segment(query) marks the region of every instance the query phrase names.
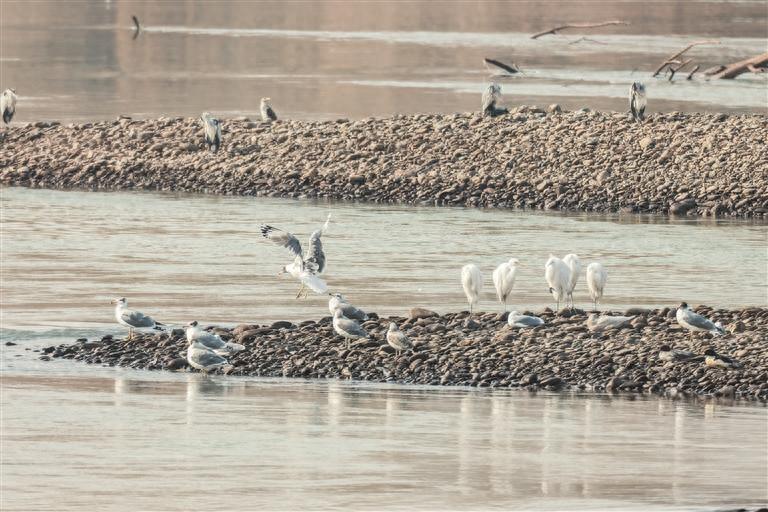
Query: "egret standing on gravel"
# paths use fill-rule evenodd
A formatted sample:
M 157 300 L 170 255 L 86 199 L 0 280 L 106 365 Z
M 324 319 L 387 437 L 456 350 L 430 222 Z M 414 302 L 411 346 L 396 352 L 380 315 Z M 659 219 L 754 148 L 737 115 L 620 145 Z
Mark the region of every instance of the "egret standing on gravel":
M 129 335 L 128 340 L 131 340 L 135 329 L 147 330 L 152 329 L 157 329 L 162 330 L 164 324 L 157 322 L 150 317 L 138 311 L 128 309 L 127 299 L 123 298 L 113 299 L 111 303 L 116 304 L 115 309 L 115 317 L 118 323 L 129 328 Z
M 691 337 L 695 331 L 709 332 L 716 335 L 722 335 L 726 332 L 719 323 L 714 323 L 703 316 L 691 310 L 686 302 L 682 302 L 677 309 L 676 314 L 676 319 L 679 324 L 691 332 Z
M 556 309 L 559 310 L 560 302 L 564 302 L 568 289 L 570 278 L 570 268 L 559 258 L 551 255 L 545 265 L 545 278 L 549 287 L 549 291 L 557 302 Z
M 581 264 L 577 254 L 567 254 L 562 261 L 568 266 L 569 272 L 569 278 L 566 296 L 570 301 L 571 308 L 574 308 L 573 294 L 581 272 Z
M 221 137 L 221 130 L 220 121 L 212 116 L 209 112 L 203 112 L 200 117 L 200 120 L 204 129 L 204 137 L 205 143 L 212 152 L 217 152 L 221 145 L 222 138 Z
M 595 312 L 597 309 L 597 305 L 600 299 L 602 298 L 605 285 L 607 281 L 607 272 L 603 265 L 597 262 L 592 262 L 587 268 L 586 279 L 590 295 L 593 301 Z
M 495 269 L 492 275 L 493 281 L 498 299 L 503 306 L 505 312 L 507 309 L 507 299 L 513 288 L 516 276 L 517 266 L 519 264 L 519 260 L 515 258 L 511 258 L 509 261 L 501 264 Z
M 3 91 L 2 95 L 0 95 L 0 110 L 2 114 L 3 121 L 5 125 L 9 125 L 15 113 L 16 107 L 17 97 L 14 89 L 9 88 Z
M 629 100 L 630 104 L 630 109 L 633 117 L 636 122 L 642 122 L 644 119 L 644 113 L 647 103 L 645 86 L 640 82 L 634 82 L 630 89 L 630 96 Z
M 277 120 L 277 116 L 270 104 L 270 98 L 261 98 L 260 106 L 260 110 L 261 116 L 263 122 L 271 122 Z
M 281 246 L 287 248 L 294 257 L 293 263 L 284 266 L 280 274 L 288 273 L 301 282 L 302 286 L 297 294 L 296 298 L 300 297 L 307 287 L 319 294 L 327 293 L 327 284 L 317 276 L 325 270 L 326 259 L 321 240 L 321 236 L 327 229 L 331 215 L 329 213 L 325 223 L 322 228 L 314 231 L 309 238 L 309 246 L 305 255 L 298 239 L 290 233 L 268 225 L 261 225 L 260 229 L 264 237 Z
M 470 314 L 474 312 L 474 307 L 478 304 L 482 288 L 483 278 L 481 271 L 475 264 L 467 264 L 462 268 L 461 277 L 462 286 L 463 288 L 469 304 Z

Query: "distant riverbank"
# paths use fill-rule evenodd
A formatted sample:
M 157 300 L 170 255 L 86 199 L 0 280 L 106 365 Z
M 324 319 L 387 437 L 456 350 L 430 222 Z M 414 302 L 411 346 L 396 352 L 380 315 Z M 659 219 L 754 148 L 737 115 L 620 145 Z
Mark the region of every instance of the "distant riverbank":
M 644 124 L 632 123 L 626 114 L 584 111 L 572 112 L 522 107 L 497 118 L 483 118 L 474 113 L 447 115 L 428 114 L 356 121 L 280 121 L 270 124 L 241 119 L 223 119 L 223 147 L 216 155 L 203 149 L 202 130 L 197 119 L 120 120 L 67 126 L 43 122 L 13 127 L 1 135 L 0 180 L 3 184 L 63 189 L 183 191 L 233 195 L 356 200 L 372 202 L 606 212 L 625 212 L 768 218 L 768 118 L 763 115 L 690 114 L 651 114 Z
M 295 324 L 283 321 L 268 325 L 240 325 L 233 329 L 214 328 L 222 338 L 244 344 L 245 350 L 229 358 L 231 375 L 359 380 L 419 384 L 557 390 L 572 390 L 651 393 L 674 397 L 712 396 L 768 401 L 768 355 L 763 344 L 768 336 L 768 309 L 715 310 L 702 306 L 697 311 L 723 324 L 729 333 L 718 338 L 704 332 L 692 336 L 674 321 L 674 309 L 626 311 L 634 317 L 621 329 L 598 332 L 588 330 L 585 312 L 579 310 L 556 313 L 546 310 L 540 314 L 547 324 L 532 330 L 516 330 L 506 326 L 505 315 L 460 313 L 441 315 L 417 308 L 406 317 L 377 318 L 362 323 L 372 338 L 355 341 L 347 351 L 341 338 L 334 333 L 329 317 Z M 186 339 L 181 328 L 170 333 L 140 335 L 130 342 L 110 337 L 44 348 L 41 359 L 66 358 L 97 364 L 155 370 L 181 370 L 185 368 Z M 414 343 L 414 349 L 399 356 L 386 344 L 385 333 L 390 321 L 395 321 Z M 702 355 L 708 347 L 738 360 L 743 367 L 732 369 L 706 366 Z M 659 349 L 665 344 L 693 352 L 698 357 L 682 362 L 668 362 L 659 358 Z

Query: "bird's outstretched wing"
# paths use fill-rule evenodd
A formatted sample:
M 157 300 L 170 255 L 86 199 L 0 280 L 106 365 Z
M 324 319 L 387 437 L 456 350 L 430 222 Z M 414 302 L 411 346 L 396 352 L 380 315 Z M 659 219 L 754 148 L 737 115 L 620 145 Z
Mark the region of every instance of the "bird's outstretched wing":
M 308 250 L 303 261 L 305 269 L 314 274 L 322 273 L 325 267 L 325 255 L 323 249 L 321 238 L 322 234 L 322 230 L 316 230 L 310 235 Z
M 299 278 L 304 285 L 309 288 L 313 291 L 318 294 L 327 294 L 328 290 L 327 283 L 319 277 L 305 270 L 300 274 Z
M 140 312 L 131 310 L 123 310 L 121 317 L 124 322 L 129 325 L 136 328 L 147 328 L 155 326 L 155 321 L 150 317 Z
M 281 246 L 286 248 L 295 256 L 302 258 L 303 256 L 301 245 L 298 239 L 293 234 L 268 225 L 260 225 L 260 231 L 264 237 Z

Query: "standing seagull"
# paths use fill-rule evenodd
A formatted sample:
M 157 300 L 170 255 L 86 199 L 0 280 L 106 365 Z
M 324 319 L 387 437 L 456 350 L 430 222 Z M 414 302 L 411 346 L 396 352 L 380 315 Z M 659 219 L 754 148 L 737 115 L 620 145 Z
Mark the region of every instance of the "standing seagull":
M 4 91 L 0 97 L 0 111 L 2 111 L 2 118 L 5 125 L 9 125 L 15 113 L 17 98 L 15 89 L 8 88 Z
M 394 322 L 390 322 L 386 337 L 388 344 L 396 350 L 396 355 L 400 355 L 401 352 L 407 350 L 412 350 L 413 345 L 409 338 L 401 331 L 398 328 Z
M 483 281 L 483 277 L 481 272 L 477 266 L 473 264 L 467 264 L 462 268 L 461 279 L 463 289 L 469 303 L 470 314 L 472 314 L 475 306 L 479 303 L 479 299 L 482 288 Z
M 204 129 L 205 141 L 210 151 L 217 152 L 221 145 L 221 128 L 220 121 L 212 116 L 209 112 L 203 112 L 200 117 L 200 120 Z
M 364 311 L 350 304 L 342 294 L 338 293 L 330 294 L 332 296 L 329 300 L 329 312 L 333 315 L 337 309 L 341 310 L 343 315 L 347 318 L 360 321 L 366 321 L 369 317 Z
M 270 98 L 261 98 L 260 106 L 260 110 L 261 116 L 263 122 L 271 122 L 277 120 L 277 116 L 269 103 L 271 101 Z
M 337 309 L 334 313 L 333 318 L 333 327 L 336 333 L 345 338 L 346 344 L 346 348 L 350 349 L 350 340 L 354 340 L 362 338 L 368 338 L 369 336 L 367 332 L 355 321 L 344 317 L 341 310 Z
M 188 324 L 185 331 L 188 342 L 191 343 L 195 341 L 198 342 L 219 355 L 226 356 L 232 355 L 244 350 L 244 346 L 236 343 L 226 342 L 218 335 L 202 330 L 197 321 L 193 321 Z
M 551 255 L 545 265 L 545 278 L 549 287 L 549 291 L 557 303 L 556 308 L 559 312 L 560 303 L 565 301 L 570 279 L 570 268 L 559 258 Z
M 206 373 L 228 366 L 228 362 L 225 358 L 211 350 L 204 345 L 198 340 L 189 341 L 187 352 L 187 362 L 193 367 Z
M 138 311 L 128 309 L 127 299 L 123 298 L 113 299 L 111 303 L 116 304 L 115 311 L 115 317 L 118 323 L 129 328 L 129 334 L 128 341 L 132 339 L 134 329 L 157 329 L 161 330 L 163 325 L 150 317 Z
M 698 314 L 691 310 L 686 302 L 682 302 L 677 309 L 676 315 L 676 319 L 679 324 L 691 332 L 692 337 L 694 331 L 705 331 L 717 335 L 721 335 L 725 334 L 725 331 L 719 323 L 714 323 L 700 314 Z
M 581 264 L 577 254 L 567 254 L 562 261 L 569 267 L 569 278 L 567 290 L 567 297 L 570 301 L 571 308 L 574 308 L 573 294 L 581 272 Z
M 482 107 L 481 112 L 483 116 L 489 116 L 494 117 L 500 114 L 509 112 L 506 108 L 498 108 L 497 105 L 501 100 L 501 86 L 492 82 L 484 92 L 482 96 Z
M 587 267 L 586 279 L 590 294 L 594 304 L 594 309 L 596 312 L 598 301 L 602 298 L 605 285 L 607 281 L 607 272 L 603 266 L 600 263 L 594 262 Z
M 644 119 L 644 113 L 647 103 L 645 86 L 640 82 L 633 82 L 630 91 L 630 96 L 629 100 L 631 113 L 636 122 L 642 122 Z
M 511 258 L 509 261 L 501 264 L 494 270 L 492 277 L 498 299 L 503 306 L 505 311 L 507 311 L 507 299 L 513 288 L 516 276 L 517 266 L 519 264 L 519 260 L 515 258 Z
M 261 225 L 260 229 L 263 236 L 275 243 L 288 249 L 294 257 L 294 262 L 284 267 L 280 274 L 289 273 L 303 284 L 296 297 L 297 299 L 305 290 L 306 286 L 318 294 L 327 293 L 327 284 L 317 276 L 325 270 L 326 259 L 321 240 L 321 236 L 327 228 L 331 216 L 330 212 L 322 228 L 316 230 L 310 235 L 308 252 L 304 254 L 299 240 L 290 233 L 268 225 Z

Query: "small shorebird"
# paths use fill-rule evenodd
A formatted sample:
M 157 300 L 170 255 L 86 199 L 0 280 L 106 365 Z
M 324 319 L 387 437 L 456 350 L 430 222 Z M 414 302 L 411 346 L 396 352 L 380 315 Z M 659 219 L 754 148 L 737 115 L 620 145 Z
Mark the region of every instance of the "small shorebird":
M 260 105 L 260 109 L 261 117 L 263 122 L 271 122 L 277 120 L 277 116 L 270 104 L 271 98 L 261 98 Z
M 597 311 L 597 305 L 603 294 L 605 285 L 607 281 L 607 272 L 603 265 L 597 262 L 592 262 L 587 268 L 586 279 L 591 299 L 592 298 L 594 306 L 594 310 Z
M 200 117 L 204 130 L 205 141 L 210 151 L 217 152 L 221 145 L 222 140 L 221 135 L 221 125 L 219 120 L 215 118 L 208 112 L 203 112 Z
M 244 345 L 224 341 L 219 335 L 202 330 L 197 321 L 193 321 L 188 324 L 185 330 L 187 339 L 189 343 L 196 341 L 219 355 L 226 356 L 232 355 L 245 349 Z
M 644 113 L 647 103 L 645 86 L 640 82 L 633 82 L 633 83 L 630 89 L 630 96 L 629 100 L 631 113 L 636 122 L 642 122 L 644 119 Z
M 581 272 L 581 264 L 577 254 L 568 254 L 561 260 L 565 263 L 569 270 L 569 278 L 566 293 L 566 299 L 570 301 L 571 308 L 574 308 L 573 294 Z
M 498 300 L 503 306 L 505 311 L 507 311 L 507 299 L 513 288 L 516 276 L 519 260 L 515 258 L 511 258 L 510 260 L 499 265 L 494 271 L 492 275 L 493 282 L 495 287 Z
M 599 316 L 594 313 L 590 314 L 586 323 L 589 330 L 593 332 L 600 332 L 613 329 L 618 329 L 627 326 L 630 321 L 635 317 L 633 316 L 611 316 L 603 315 Z
M 386 337 L 389 346 L 395 349 L 396 353 L 398 356 L 404 351 L 413 349 L 413 344 L 407 336 L 403 332 L 399 330 L 397 326 L 394 322 L 390 322 Z
M 556 310 L 560 311 L 559 304 L 565 300 L 570 280 L 570 269 L 560 258 L 550 255 L 548 260 L 545 265 L 545 278 L 549 286 L 549 290 L 556 302 Z
M 150 317 L 138 311 L 128 309 L 128 304 L 126 298 L 119 298 L 111 301 L 115 305 L 115 317 L 118 323 L 129 328 L 129 335 L 128 340 L 132 339 L 134 329 L 148 330 L 151 329 L 163 330 L 164 324 L 157 322 Z
M 710 366 L 728 368 L 741 368 L 743 364 L 727 356 L 719 355 L 714 349 L 710 348 L 704 352 L 705 358 L 705 365 Z
M 366 321 L 369 317 L 365 312 L 349 303 L 341 293 L 331 293 L 328 306 L 331 314 L 333 315 L 337 309 L 341 310 L 344 317 L 359 321 Z
M 207 374 L 212 371 L 228 366 L 228 360 L 211 350 L 204 345 L 198 340 L 190 341 L 187 351 L 187 361 L 189 365 Z
M 0 110 L 2 114 L 3 121 L 7 127 L 10 123 L 15 113 L 17 98 L 15 89 L 10 88 L 3 91 L 2 95 L 0 95 Z
M 325 224 L 319 229 L 310 234 L 308 250 L 305 254 L 298 239 L 292 234 L 269 225 L 261 225 L 260 229 L 263 237 L 287 249 L 294 256 L 294 260 L 291 264 L 284 266 L 282 270 L 278 275 L 288 273 L 302 283 L 296 298 L 298 299 L 307 287 L 319 294 L 327 293 L 327 285 L 318 275 L 324 271 L 326 263 L 326 258 L 322 245 L 321 236 L 327 230 L 331 215 L 329 212 Z
M 681 362 L 688 361 L 697 357 L 693 352 L 685 351 L 681 350 L 673 349 L 668 345 L 665 344 L 660 347 L 658 355 L 658 358 L 663 361 L 670 362 Z
M 507 321 L 509 326 L 519 328 L 532 328 L 545 324 L 544 320 L 540 318 L 535 316 L 523 315 L 516 311 L 512 311 L 509 315 Z
M 333 327 L 336 333 L 345 338 L 346 348 L 350 349 L 350 341 L 369 337 L 368 333 L 355 321 L 344 317 L 341 310 L 337 309 L 333 315 Z
M 726 332 L 719 323 L 714 323 L 703 316 L 692 311 L 686 302 L 682 302 L 677 309 L 676 314 L 676 320 L 680 325 L 691 332 L 691 337 L 693 337 L 693 333 L 698 331 L 703 332 L 709 332 L 716 335 L 722 335 Z
M 497 104 L 501 102 L 501 86 L 492 82 L 484 92 L 482 96 L 482 105 L 481 112 L 483 116 L 489 116 L 493 117 L 503 113 L 507 113 L 509 111 L 505 108 L 499 108 Z
M 461 275 L 461 280 L 463 289 L 468 301 L 470 314 L 472 314 L 476 305 L 478 304 L 482 288 L 483 278 L 481 271 L 475 264 L 467 264 L 462 268 Z

